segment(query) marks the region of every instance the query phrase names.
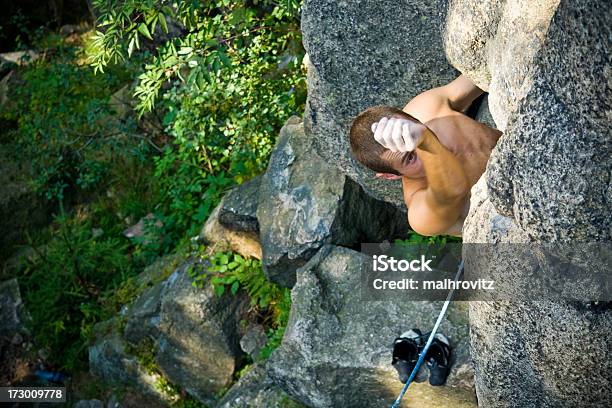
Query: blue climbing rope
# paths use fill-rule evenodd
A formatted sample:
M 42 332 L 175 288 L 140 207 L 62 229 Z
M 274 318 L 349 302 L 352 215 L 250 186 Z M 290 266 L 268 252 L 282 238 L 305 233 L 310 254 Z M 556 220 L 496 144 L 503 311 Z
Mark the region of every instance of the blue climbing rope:
M 426 354 L 432 343 L 438 329 L 445 315 L 454 293 L 454 286 L 449 292 L 435 324 L 430 334 L 426 344 L 420 354 L 416 364 L 403 388 L 395 402 L 393 404 L 391 408 L 399 408 L 403 397 L 411 383 L 414 379 L 425 358 Z M 458 282 L 464 269 L 464 261 L 461 260 L 454 280 Z

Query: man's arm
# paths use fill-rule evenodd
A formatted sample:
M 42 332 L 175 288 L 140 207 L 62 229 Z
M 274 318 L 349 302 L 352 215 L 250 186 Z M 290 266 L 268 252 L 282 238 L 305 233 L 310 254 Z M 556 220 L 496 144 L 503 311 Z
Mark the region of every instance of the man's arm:
M 412 114 L 423 122 L 427 121 L 429 117 L 443 107 L 449 108 L 458 112 L 465 112 L 477 97 L 484 92 L 464 76 L 460 76 L 445 86 L 431 89 L 420 94 L 414 98 L 404 107 L 404 111 L 408 112 Z
M 469 183 L 463 168 L 456 156 L 440 143 L 437 137 L 431 130 L 421 123 L 401 118 L 384 118 L 379 122 L 373 124 L 374 137 L 376 141 L 388 149 L 398 152 L 404 152 L 415 151 L 423 165 L 427 182 L 427 186 L 415 189 L 412 181 L 408 182 L 407 178 L 403 177 L 404 198 L 409 209 L 409 223 L 414 230 L 423 235 L 432 235 L 448 233 L 461 217 L 464 206 L 469 193 Z
M 450 106 L 454 111 L 464 112 L 468 109 L 475 99 L 481 95 L 483 91 L 471 82 L 468 78 L 463 75 L 461 75 L 453 81 L 443 87 L 437 88 L 442 96 L 447 99 Z
M 408 219 L 410 225 L 418 234 L 427 235 L 448 234 L 450 229 L 455 225 L 462 215 L 465 203 L 469 193 L 469 184 L 462 165 L 454 155 L 445 147 L 439 141 L 433 132 L 427 128 L 424 129 L 421 142 L 416 149 L 417 155 L 423 164 L 427 180 L 427 187 L 415 191 L 410 188 L 407 178 L 402 179 L 406 204 L 409 208 Z

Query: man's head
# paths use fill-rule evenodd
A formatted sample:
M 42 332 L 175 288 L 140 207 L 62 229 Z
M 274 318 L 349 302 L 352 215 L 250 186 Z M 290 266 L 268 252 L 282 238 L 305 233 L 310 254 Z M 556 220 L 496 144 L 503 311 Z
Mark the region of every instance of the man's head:
M 389 179 L 399 178 L 414 161 L 416 157 L 414 152 L 402 153 L 390 151 L 377 142 L 374 138 L 374 133 L 372 129 L 373 124 L 380 121 L 384 117 L 391 117 L 407 119 L 418 122 L 415 118 L 399 109 L 387 106 L 376 106 L 368 109 L 358 115 L 354 120 L 351 127 L 349 135 L 350 146 L 355 158 L 361 163 L 372 170 L 378 173 L 377 175 Z

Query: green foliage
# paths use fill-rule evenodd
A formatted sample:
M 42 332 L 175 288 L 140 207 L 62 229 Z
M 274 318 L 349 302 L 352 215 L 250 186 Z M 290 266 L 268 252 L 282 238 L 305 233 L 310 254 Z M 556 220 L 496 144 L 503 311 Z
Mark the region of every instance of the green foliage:
M 164 82 L 174 77 L 196 85 L 197 89 L 204 89 L 218 77 L 224 67 L 232 68 L 237 64 L 245 62 L 244 58 L 249 56 L 251 48 L 276 55 L 287 43 L 298 36 L 295 24 L 299 11 L 300 2 L 292 0 L 279 3 L 267 0 L 252 3 L 228 0 L 206 1 L 173 1 L 167 0 L 155 1 L 131 0 L 120 2 L 110 2 L 103 0 L 93 0 L 93 6 L 98 10 L 97 29 L 90 47 L 90 62 L 96 71 L 101 71 L 112 62 L 124 61 L 136 51 L 145 48 L 143 41 L 159 41 L 155 54 L 150 55 L 145 70 L 140 76 L 140 84 L 136 91 L 140 112 L 150 111 Z
M 291 303 L 290 289 L 282 288 L 272 283 L 266 278 L 259 260 L 244 257 L 235 253 L 219 252 L 208 258 L 209 266 L 203 270 L 192 269 L 190 273 L 194 286 L 201 287 L 210 283 L 217 295 L 221 296 L 228 292 L 232 295 L 236 295 L 242 288 L 249 296 L 252 306 L 260 310 L 264 316 L 264 322 L 268 328 L 268 342 L 259 355 L 259 359 L 267 359 L 273 350 L 280 345 L 288 320 Z
M 152 110 L 156 101 L 163 114 L 163 126 L 172 140 L 155 160 L 155 177 L 160 181 L 161 195 L 157 210 L 174 242 L 196 233 L 229 186 L 248 180 L 265 169 L 277 132 L 289 116 L 302 113 L 306 95 L 306 84 L 300 63 L 304 53 L 301 47 L 298 15 L 299 3 L 295 1 L 277 3 L 272 1 L 246 2 L 219 0 L 210 2 L 192 1 L 159 1 L 93 2 L 99 10 L 98 29 L 89 49 L 89 61 L 98 72 L 114 61 L 121 61 L 138 53 L 146 63 L 135 92 L 140 114 Z
M 22 160 L 30 164 L 35 177 L 33 181 L 39 192 L 51 200 L 63 200 L 66 190 L 79 191 L 90 191 L 102 180 L 114 158 L 127 150 L 132 150 L 134 143 L 124 137 L 123 132 L 129 125 L 107 119 L 112 114 L 108 104 L 109 97 L 118 86 L 128 78 L 124 69 L 114 69 L 106 75 L 94 75 L 89 67 L 79 63 L 83 56 L 80 48 L 54 36 L 49 36 L 40 45 L 46 47 L 49 56 L 43 56 L 17 72 L 20 80 L 9 88 L 8 102 L 0 114 L 0 120 L 16 125 L 2 137 L 12 142 L 19 151 Z
M 447 261 L 451 255 L 456 258 L 458 263 L 461 258 L 461 245 L 462 239 L 459 237 L 439 235 L 437 236 L 423 236 L 412 231 L 406 239 L 395 239 L 394 246 L 390 254 L 398 259 L 415 259 L 423 255 L 428 259 L 432 260 L 432 268 L 439 268 L 439 262 Z
M 94 1 L 99 11 L 96 32 L 81 43 L 50 33 L 33 46 L 42 56 L 28 66 L 17 68 L 0 120 L 5 127 L 0 142 L 13 144 L 23 162 L 32 168 L 33 182 L 39 193 L 50 200 L 51 208 L 65 208 L 49 230 L 38 235 L 31 244 L 39 253 L 18 273 L 28 309 L 32 315 L 36 347 L 48 348 L 52 366 L 69 370 L 85 367 L 85 352 L 94 324 L 112 316 L 141 290 L 134 276 L 161 254 L 181 251 L 200 228 L 227 189 L 264 171 L 280 127 L 293 114 L 302 114 L 306 96 L 306 82 L 300 65 L 303 55 L 299 26 L 299 2 L 293 0 L 278 2 L 267 0 L 244 2 L 224 0 L 204 1 L 129 0 L 120 2 Z M 269 350 L 281 340 L 290 304 L 289 290 L 275 287 L 266 281 L 259 262 L 229 256 L 214 284 L 225 291 L 247 290 L 269 329 Z M 139 118 L 131 112 L 117 116 L 109 97 L 135 78 L 139 79 L 134 91 Z M 162 225 L 153 224 L 144 238 L 124 239 L 122 231 L 150 212 Z
M 273 312 L 273 323 L 267 332 L 268 340 L 267 344 L 260 350 L 259 359 L 263 360 L 267 359 L 274 350 L 280 345 L 285 332 L 286 327 L 288 323 L 289 314 L 291 307 L 291 290 L 284 288 L 281 296 L 277 301 L 276 306 Z
M 92 333 L 92 328 L 95 323 L 110 317 L 119 310 L 106 307 L 105 300 L 121 282 L 134 274 L 133 266 L 125 255 L 128 243 L 114 234 L 96 235 L 90 220 L 69 217 L 62 213 L 56 219 L 52 239 L 27 261 L 20 280 L 28 310 L 32 317 L 32 328 L 36 345 L 49 350 L 49 361 L 61 369 L 70 370 L 81 367 L 85 360 L 87 342 Z
M 232 295 L 235 295 L 241 287 L 247 292 L 253 305 L 262 308 L 266 308 L 274 301 L 281 297 L 281 289 L 277 286 L 269 282 L 263 272 L 261 265 L 261 261 L 251 258 L 247 258 L 235 253 L 226 253 L 220 252 L 209 258 L 211 265 L 207 271 L 212 274 L 211 282 L 217 295 L 222 296 L 227 286 Z M 196 276 L 195 282 L 200 282 Z
M 442 245 L 448 243 L 459 243 L 463 241 L 460 237 L 440 235 L 432 236 L 424 236 L 417 233 L 413 231 L 411 231 L 406 239 L 399 239 L 395 240 L 395 244 L 413 244 L 436 245 Z
M 145 338 L 139 343 L 135 345 L 127 343 L 125 349 L 128 354 L 136 357 L 136 359 L 143 370 L 150 374 L 156 374 L 160 371 L 155 358 L 156 353 L 155 344 L 153 340 L 149 338 Z

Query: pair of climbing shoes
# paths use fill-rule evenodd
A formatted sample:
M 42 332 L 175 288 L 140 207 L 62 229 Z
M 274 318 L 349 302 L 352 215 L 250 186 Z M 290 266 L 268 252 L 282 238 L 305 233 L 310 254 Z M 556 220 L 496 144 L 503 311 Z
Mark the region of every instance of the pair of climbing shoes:
M 419 329 L 411 329 L 395 339 L 393 350 L 392 364 L 398 372 L 399 379 L 402 383 L 406 383 L 416 364 L 428 338 L 430 333 L 422 334 Z M 421 365 L 415 377 L 414 382 L 425 382 L 429 376 L 429 385 L 436 386 L 440 386 L 444 384 L 448 375 L 450 367 L 450 354 L 451 350 L 449 341 L 443 334 L 437 333 L 425 357 L 425 364 Z

